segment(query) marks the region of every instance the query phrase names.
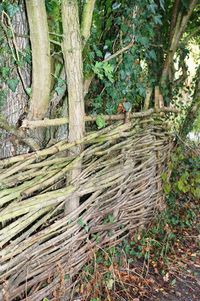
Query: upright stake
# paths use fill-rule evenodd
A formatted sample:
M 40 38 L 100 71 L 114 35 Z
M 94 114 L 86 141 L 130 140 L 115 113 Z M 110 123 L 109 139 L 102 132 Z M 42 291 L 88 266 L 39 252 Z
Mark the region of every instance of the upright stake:
M 62 13 L 63 35 L 63 49 L 68 90 L 69 120 L 69 142 L 70 142 L 83 138 L 85 125 L 84 124 L 84 106 L 83 83 L 83 73 L 82 50 L 80 30 L 78 11 L 78 7 L 77 0 L 62 0 Z M 68 200 L 67 201 L 65 207 L 65 215 L 75 210 L 79 205 L 79 197 L 75 196 Z M 81 171 L 81 161 L 75 165 L 73 170 L 72 170 L 68 180 L 72 181 L 77 178 Z M 74 155 L 78 155 L 81 150 L 79 146 L 75 146 L 71 151 Z

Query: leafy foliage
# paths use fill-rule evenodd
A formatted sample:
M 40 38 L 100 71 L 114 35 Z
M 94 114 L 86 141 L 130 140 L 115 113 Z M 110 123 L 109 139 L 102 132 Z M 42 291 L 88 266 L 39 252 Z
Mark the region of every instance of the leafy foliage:
M 159 82 L 165 56 L 168 49 L 168 44 L 171 18 L 172 14 L 172 1 L 154 0 L 129 1 L 125 0 L 119 2 L 112 0 L 96 1 L 90 38 L 83 50 L 84 75 L 86 79 L 95 74 L 95 76 L 85 100 L 86 104 L 86 113 L 91 113 L 100 114 L 104 113 L 111 114 L 116 112 L 119 103 L 125 98 L 127 102 L 131 103 L 132 109 L 136 111 L 141 109 L 146 95 L 146 89 L 150 87 L 154 88 Z M 51 0 L 45 1 L 48 15 L 52 62 L 54 77 L 52 84 L 53 89 L 58 95 L 62 95 L 66 88 L 60 77 L 62 66 L 63 56 L 61 47 L 62 39 L 61 1 Z M 0 13 L 5 11 L 12 20 L 13 17 L 19 9 L 20 2 L 12 2 L 5 0 L 0 6 Z M 178 84 L 172 81 L 170 82 L 171 88 L 174 84 L 174 89 L 167 87 L 164 93 L 166 102 L 169 103 L 182 87 L 185 79 L 183 78 Z M 6 83 L 8 78 L 7 88 L 15 91 L 17 83 L 17 79 L 10 78 L 6 68 L 6 63 L 3 58 L 1 69 L 3 74 L 2 82 Z M 3 50 L 2 57 L 6 59 L 8 52 L 10 58 L 13 59 L 5 34 L 12 39 L 12 34 L 7 26 L 7 33 L 3 32 L 1 39 L 3 46 Z M 22 55 L 20 52 L 20 60 L 13 60 L 13 66 L 24 66 L 25 63 L 31 64 L 31 53 L 29 48 Z M 196 30 L 196 26 L 199 21 L 198 17 L 195 22 L 194 20 L 199 10 L 197 6 L 192 17 L 193 22 L 189 23 L 188 31 L 185 36 Z M 186 45 L 182 44 L 181 48 L 177 51 L 177 56 L 182 62 L 187 58 L 188 52 Z M 109 56 L 118 52 L 128 45 L 132 40 L 133 44 L 129 49 L 109 59 Z M 188 5 L 188 1 L 181 1 L 180 8 L 185 11 Z M 80 20 L 82 14 L 84 1 L 79 1 Z M 180 63 L 179 70 L 183 67 Z

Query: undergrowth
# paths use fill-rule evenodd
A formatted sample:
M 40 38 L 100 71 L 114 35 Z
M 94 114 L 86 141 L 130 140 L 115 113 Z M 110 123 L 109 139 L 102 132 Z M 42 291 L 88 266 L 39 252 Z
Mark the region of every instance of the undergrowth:
M 164 189 L 166 193 L 166 201 L 167 205 L 165 210 L 157 216 L 156 220 L 147 227 L 137 232 L 131 234 L 119 244 L 110 248 L 100 249 L 93 253 L 93 257 L 83 269 L 78 279 L 79 284 L 75 291 L 76 295 L 82 300 L 91 301 L 103 301 L 132 300 L 136 301 L 147 300 L 151 300 L 156 293 L 164 290 L 165 284 L 171 287 L 176 285 L 177 275 L 186 270 L 189 262 L 196 262 L 199 254 L 198 252 L 200 233 L 200 225 L 198 224 L 200 208 L 200 174 L 199 170 L 200 162 L 200 157 L 197 150 L 192 150 L 182 146 L 177 148 L 176 152 L 173 156 L 166 173 L 162 175 Z M 171 172 L 170 182 L 168 179 Z

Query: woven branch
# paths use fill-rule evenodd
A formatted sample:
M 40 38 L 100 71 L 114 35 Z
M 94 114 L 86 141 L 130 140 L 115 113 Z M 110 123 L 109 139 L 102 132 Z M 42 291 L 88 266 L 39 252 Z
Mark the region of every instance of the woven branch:
M 155 210 L 161 206 L 163 200 L 161 174 L 164 171 L 172 144 L 172 138 L 168 131 L 164 116 L 148 114 L 124 124 L 119 122 L 94 133 L 90 133 L 81 140 L 72 143 L 60 142 L 46 149 L 6 159 L 0 161 L 0 270 L 0 300 L 6 299 L 11 301 L 15 299 L 37 301 L 47 297 L 51 301 L 55 292 L 59 293 L 59 299 L 64 292 L 63 285 L 63 278 L 69 274 L 71 278 L 78 273 L 91 254 L 92 248 L 96 248 L 115 244 L 125 237 L 128 231 L 145 224 L 154 216 Z M 73 196 L 81 196 L 81 205 L 73 212 L 64 217 L 64 205 Z M 70 183 L 66 182 L 69 172 L 80 159 L 82 163 L 82 172 Z M 71 151 L 75 145 L 84 146 L 83 151 L 77 156 L 67 156 L 67 151 Z M 65 289 L 69 289 L 66 284 Z
M 61 118 L 49 119 L 45 118 L 44 120 L 23 120 L 23 122 L 21 128 L 34 128 L 41 127 L 58 126 L 69 123 L 69 119 L 67 118 Z M 179 111 L 179 110 L 175 108 L 164 107 L 160 109 L 156 108 L 154 111 L 154 109 L 150 109 L 142 112 L 138 112 L 130 114 L 129 115 L 129 119 L 145 117 L 151 115 L 155 112 L 157 113 L 159 112 L 163 112 L 168 113 L 166 112 L 172 113 L 176 113 L 176 115 Z M 101 116 L 103 117 L 105 121 L 110 121 L 125 120 L 126 118 L 126 114 L 119 114 L 117 115 L 105 115 Z M 85 122 L 94 122 L 97 120 L 98 116 L 85 116 L 84 118 Z

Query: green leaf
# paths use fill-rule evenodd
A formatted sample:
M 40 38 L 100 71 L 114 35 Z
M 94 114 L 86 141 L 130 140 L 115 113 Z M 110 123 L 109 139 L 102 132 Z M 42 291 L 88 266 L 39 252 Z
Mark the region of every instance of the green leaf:
M 81 218 L 79 219 L 78 219 L 77 223 L 82 227 L 86 224 L 84 222 Z
M 124 101 L 123 106 L 126 112 L 130 112 L 132 108 L 132 104 L 129 102 L 125 102 Z
M 171 185 L 169 183 L 165 183 L 163 187 L 165 193 L 168 194 L 170 193 L 171 189 Z
M 65 87 L 63 86 L 64 87 L 58 86 L 55 88 L 55 92 L 56 91 L 58 95 L 60 95 L 65 91 Z
M 161 8 L 165 11 L 165 6 L 164 8 L 165 0 L 161 0 L 159 1 L 160 3 Z
M 146 47 L 147 47 L 149 43 L 149 39 L 147 37 L 141 36 L 139 37 L 137 37 L 137 41 L 142 45 Z
M 26 88 L 26 93 L 30 96 L 32 92 L 32 88 L 31 87 L 27 87 L 29 88 Z
M 66 274 L 64 276 L 64 280 L 67 280 L 65 281 L 70 280 L 70 275 Z
M 7 11 L 10 17 L 13 17 L 19 10 L 19 6 L 16 4 L 8 4 L 7 9 Z
M 104 68 L 105 75 L 109 80 L 110 82 L 114 82 L 113 75 L 114 70 L 114 66 L 113 66 L 107 62 L 106 61 L 103 65 L 103 70 Z
M 1 69 L 2 77 L 4 78 L 8 77 L 10 72 L 10 68 L 8 67 L 2 67 Z
M 151 52 L 150 50 L 148 54 L 149 58 L 150 58 L 154 60 L 155 62 L 156 60 L 156 54 L 154 50 L 151 50 Z
M 161 20 L 162 16 L 161 15 L 157 15 L 153 17 L 153 19 L 155 23 L 155 24 L 159 24 L 162 25 L 162 21 Z
M 198 187 L 192 191 L 193 195 L 198 199 L 200 199 L 200 188 Z
M 101 62 L 96 62 L 94 66 L 92 66 L 92 68 L 95 74 L 97 74 L 98 77 L 102 80 L 104 76 L 103 67 L 103 63 Z
M 152 3 L 147 6 L 147 7 L 150 12 L 154 14 L 155 14 L 157 6 L 157 5 L 158 4 Z
M 57 87 L 55 88 L 55 92 L 56 91 L 58 95 L 60 95 L 64 92 L 66 88 L 65 81 L 63 79 L 59 78 L 57 78 Z
M 15 92 L 18 85 L 19 81 L 18 79 L 8 79 L 7 82 L 7 84 L 9 88 L 12 92 Z
M 103 55 L 102 51 L 97 48 L 95 44 L 93 47 L 94 47 L 95 52 L 97 56 L 102 58 L 103 56 Z
M 190 185 L 188 185 L 181 179 L 177 182 L 177 186 L 180 191 L 184 193 L 188 192 L 190 189 Z
M 107 280 L 106 283 L 108 289 L 111 290 L 112 290 L 114 282 L 116 282 L 111 278 Z
M 104 128 L 106 125 L 106 123 L 104 117 L 102 115 L 98 115 L 100 116 L 97 116 L 96 123 L 98 127 L 98 129 Z
M 164 182 L 167 181 L 168 175 L 166 172 L 163 172 L 161 176 L 161 177 Z
M 109 213 L 108 218 L 110 223 L 114 223 L 114 216 L 110 214 Z

